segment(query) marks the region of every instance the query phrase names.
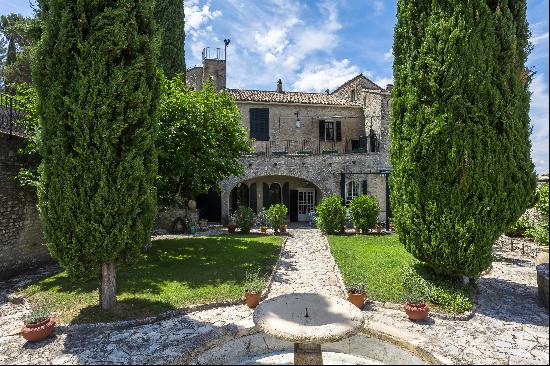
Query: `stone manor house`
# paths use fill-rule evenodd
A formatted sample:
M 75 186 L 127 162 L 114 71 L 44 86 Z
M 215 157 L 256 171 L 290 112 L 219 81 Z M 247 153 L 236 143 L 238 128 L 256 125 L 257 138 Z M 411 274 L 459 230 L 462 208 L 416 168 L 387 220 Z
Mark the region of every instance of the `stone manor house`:
M 203 64 L 187 70 L 187 85 L 198 90 L 211 77 L 217 90 L 224 90 L 234 98 L 241 114 L 243 124 L 249 131 L 254 152 L 241 158 L 246 171 L 240 176 L 232 176 L 220 183 L 221 195 L 213 189 L 196 199 L 200 218 L 218 222 L 227 222 L 229 215 L 240 205 L 250 206 L 256 213 L 274 203 L 284 203 L 289 210 L 289 222 L 309 221 L 309 214 L 322 198 L 336 194 L 341 195 L 346 204 L 357 195 L 364 193 L 375 196 L 379 201 L 381 209 L 379 220 L 387 225 L 391 212 L 389 201 L 389 177 L 391 169 L 389 158 L 389 124 L 391 105 L 391 85 L 387 85 L 385 89 L 377 85 L 361 73 L 332 91 L 327 90 L 323 93 L 310 93 L 286 91 L 281 80 L 276 81 L 275 90 L 226 89 L 226 59 L 222 58 L 219 49 L 215 57 L 211 57 L 208 48 L 203 53 Z

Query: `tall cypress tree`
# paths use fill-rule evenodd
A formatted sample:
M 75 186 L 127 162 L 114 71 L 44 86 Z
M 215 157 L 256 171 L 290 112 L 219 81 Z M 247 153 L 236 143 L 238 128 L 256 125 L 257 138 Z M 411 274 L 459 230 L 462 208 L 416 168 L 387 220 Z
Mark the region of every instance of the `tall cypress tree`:
M 154 141 L 156 130 L 155 114 L 159 95 L 159 74 L 157 67 L 158 40 L 153 20 L 154 0 L 103 0 L 91 1 L 49 0 L 41 2 L 44 13 L 44 32 L 37 51 L 33 75 L 38 94 L 38 110 L 41 120 L 41 137 L 39 149 L 43 161 L 40 167 L 39 207 L 48 247 L 51 253 L 71 275 L 85 276 L 95 270 L 100 272 L 100 304 L 103 309 L 111 308 L 116 300 L 116 263 L 131 259 L 149 238 L 155 211 L 156 195 L 153 184 L 157 169 Z
M 393 166 L 391 202 L 401 241 L 415 257 L 426 262 L 438 271 L 474 277 L 490 266 L 492 259 L 492 245 L 501 233 L 521 215 L 532 200 L 537 178 L 530 155 L 529 126 L 529 75 L 524 66 L 529 52 L 527 24 L 525 14 L 525 1 L 493 0 L 398 0 L 398 17 L 394 38 L 394 87 L 392 91 L 391 156 Z
M 16 62 L 17 54 L 17 52 L 14 38 L 13 37 L 9 39 L 7 51 L 6 56 L 6 65 L 8 66 Z
M 161 33 L 161 44 L 160 49 L 159 64 L 163 69 L 166 77 L 171 78 L 176 74 L 182 74 L 185 81 L 185 72 L 184 45 L 185 36 L 184 23 L 184 5 L 183 0 L 157 0 L 155 9 L 156 17 Z

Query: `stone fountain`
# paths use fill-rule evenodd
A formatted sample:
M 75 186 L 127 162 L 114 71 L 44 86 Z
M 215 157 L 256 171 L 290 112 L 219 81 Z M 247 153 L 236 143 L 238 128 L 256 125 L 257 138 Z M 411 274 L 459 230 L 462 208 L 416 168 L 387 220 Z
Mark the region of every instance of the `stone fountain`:
M 259 329 L 268 335 L 281 340 L 289 341 L 294 343 L 294 365 L 323 365 L 321 345 L 325 343 L 336 342 L 353 336 L 360 332 L 364 325 L 364 318 L 362 312 L 356 307 L 342 298 L 332 297 L 310 293 L 294 293 L 271 298 L 261 303 L 255 310 L 253 316 L 253 321 Z

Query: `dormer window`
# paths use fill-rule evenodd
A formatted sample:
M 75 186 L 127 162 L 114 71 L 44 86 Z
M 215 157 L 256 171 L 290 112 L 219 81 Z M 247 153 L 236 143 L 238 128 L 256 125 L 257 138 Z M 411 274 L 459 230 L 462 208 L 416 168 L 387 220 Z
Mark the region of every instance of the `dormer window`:
M 355 102 L 356 100 L 356 93 L 355 89 L 352 89 L 350 93 L 350 98 L 352 102 Z

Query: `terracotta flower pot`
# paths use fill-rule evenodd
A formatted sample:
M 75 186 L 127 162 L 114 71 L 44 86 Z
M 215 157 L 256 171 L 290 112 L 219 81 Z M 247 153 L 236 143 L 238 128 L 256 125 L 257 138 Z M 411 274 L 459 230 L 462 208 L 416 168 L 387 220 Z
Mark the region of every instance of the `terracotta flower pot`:
M 348 291 L 348 301 L 352 303 L 354 305 L 361 309 L 364 307 L 365 301 L 365 294 L 363 293 L 355 293 L 351 291 Z
M 226 227 L 228 227 L 228 232 L 231 233 L 235 233 L 237 226 L 234 224 L 230 224 Z
M 382 227 L 380 225 L 376 225 L 376 228 L 375 226 L 377 234 L 380 234 L 381 233 Z
M 429 311 L 429 307 L 425 304 L 412 304 L 407 302 L 404 306 L 404 309 L 406 313 L 410 320 L 415 321 L 424 320 L 428 315 Z
M 44 339 L 50 335 L 54 329 L 55 325 L 55 321 L 49 317 L 48 319 L 36 324 L 30 324 L 23 326 L 22 331 L 21 329 L 21 334 L 27 341 L 31 342 L 35 342 L 40 341 Z
M 261 296 L 261 292 L 253 292 L 245 291 L 245 299 L 246 305 L 250 308 L 255 308 L 260 302 Z
M 262 226 L 261 225 L 260 230 L 262 233 L 266 233 L 268 228 L 266 227 L 268 226 Z
M 279 229 L 281 234 L 285 234 L 287 230 L 287 225 L 285 224 L 281 224 L 283 225 L 280 225 Z

